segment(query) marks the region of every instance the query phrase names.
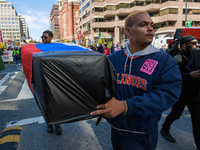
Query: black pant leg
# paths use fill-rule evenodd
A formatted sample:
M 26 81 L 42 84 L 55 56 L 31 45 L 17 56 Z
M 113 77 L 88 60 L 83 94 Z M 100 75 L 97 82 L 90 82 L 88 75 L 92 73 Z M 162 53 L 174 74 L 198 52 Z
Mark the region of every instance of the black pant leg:
M 198 149 L 200 149 L 200 98 L 199 98 L 194 101 L 188 102 L 188 104 L 187 105 L 191 115 L 192 123 L 193 130 L 193 134 L 195 141 L 196 144 Z
M 170 113 L 169 113 L 165 120 L 165 123 L 164 121 L 162 128 L 163 126 L 163 130 L 168 131 L 169 131 L 171 125 L 175 120 L 179 119 L 181 115 L 184 110 L 186 103 L 186 102 L 188 98 L 189 97 L 182 96 L 181 95 L 179 99 L 174 106 L 173 105 Z

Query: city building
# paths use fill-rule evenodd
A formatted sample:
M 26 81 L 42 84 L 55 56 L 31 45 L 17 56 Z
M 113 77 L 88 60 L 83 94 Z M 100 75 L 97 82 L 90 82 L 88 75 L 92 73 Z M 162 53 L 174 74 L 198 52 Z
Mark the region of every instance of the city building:
M 200 27 L 200 0 L 187 0 L 187 8 L 185 0 L 122 0 L 80 0 L 79 3 L 80 23 L 81 33 L 85 33 L 86 39 L 97 42 L 98 38 L 104 39 L 107 43 L 112 40 L 114 44 L 120 43 L 124 43 L 129 38 L 125 34 L 124 29 L 125 19 L 132 11 L 137 10 L 144 10 L 148 11 L 154 23 L 155 37 L 157 37 L 160 35 L 166 34 L 166 36 L 173 37 L 174 33 L 177 28 L 185 28 L 185 19 L 193 21 L 191 27 Z M 185 18 L 185 16 L 186 7 L 187 9 L 187 14 Z
M 6 40 L 19 41 L 22 36 L 23 38 L 23 27 L 22 22 L 19 15 L 17 13 L 12 3 L 8 2 L 5 0 L 0 0 L 0 31 L 2 31 L 3 39 L 4 40 Z
M 79 7 L 78 0 L 59 0 L 59 20 L 60 36 L 60 40 L 65 41 L 69 41 L 71 42 L 74 38 L 76 42 L 77 40 L 78 42 L 78 32 L 80 29 L 80 24 L 79 11 Z
M 31 37 L 29 37 L 29 33 L 28 24 L 26 22 L 24 17 L 19 14 L 19 16 L 22 22 L 23 30 L 23 34 L 27 40 L 28 39 Z
M 50 14 L 50 29 L 53 33 L 53 40 L 56 41 L 60 41 L 59 34 L 59 22 L 58 18 L 59 14 L 59 5 L 57 4 L 53 4 Z

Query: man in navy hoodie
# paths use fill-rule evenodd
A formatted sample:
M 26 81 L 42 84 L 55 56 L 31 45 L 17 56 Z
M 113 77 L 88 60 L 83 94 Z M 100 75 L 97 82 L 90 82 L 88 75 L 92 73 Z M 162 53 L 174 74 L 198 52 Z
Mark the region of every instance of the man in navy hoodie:
M 182 84 L 181 75 L 177 64 L 173 58 L 169 55 L 161 52 L 151 45 L 154 34 L 152 20 L 147 11 L 135 11 L 128 15 L 125 21 L 125 33 L 129 36 L 129 41 L 125 43 L 125 50 L 116 52 L 108 56 L 112 63 L 116 71 L 118 79 L 117 80 L 117 88 L 115 96 L 111 100 L 104 104 L 97 106 L 97 110 L 90 113 L 90 115 L 97 115 L 104 114 L 108 121 L 112 125 L 111 133 L 111 137 L 113 148 L 115 150 L 155 150 L 157 145 L 158 135 L 158 122 L 161 118 L 162 112 L 174 105 L 178 100 L 181 90 Z

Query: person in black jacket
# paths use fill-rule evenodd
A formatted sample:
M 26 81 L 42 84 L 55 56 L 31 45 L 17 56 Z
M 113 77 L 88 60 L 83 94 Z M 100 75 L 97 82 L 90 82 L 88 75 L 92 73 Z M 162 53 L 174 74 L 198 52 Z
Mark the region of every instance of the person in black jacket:
M 178 38 L 177 40 L 175 40 L 172 39 L 168 41 L 168 50 L 167 48 L 166 53 L 170 54 L 172 57 L 176 56 L 179 52 L 180 54 L 180 51 L 178 47 L 179 42 Z
M 98 48 L 98 52 L 103 53 L 103 47 L 101 43 Z
M 176 140 L 169 132 L 171 124 L 176 120 L 179 119 L 186 105 L 187 105 L 188 108 L 191 115 L 192 122 L 193 128 L 193 133 L 196 145 L 197 145 L 197 149 L 200 150 L 200 98 L 199 94 L 200 94 L 199 84 L 200 74 L 200 70 L 196 70 L 194 71 L 189 69 L 188 65 L 187 67 L 188 62 L 192 49 L 199 47 L 197 41 L 195 37 L 190 35 L 186 36 L 182 37 L 180 41 L 181 49 L 182 49 L 180 53 L 174 57 L 174 58 L 178 64 L 179 67 L 182 75 L 182 80 L 183 84 L 181 94 L 179 99 L 177 103 L 173 106 L 171 111 L 166 118 L 164 124 L 163 122 L 162 128 L 160 131 L 161 135 L 167 140 L 171 142 L 175 142 Z

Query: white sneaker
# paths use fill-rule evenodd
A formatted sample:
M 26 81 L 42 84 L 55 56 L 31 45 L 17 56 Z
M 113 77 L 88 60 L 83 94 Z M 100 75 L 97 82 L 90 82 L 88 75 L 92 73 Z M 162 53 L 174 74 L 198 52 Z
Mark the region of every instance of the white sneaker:
M 20 63 L 17 64 L 20 66 Z

